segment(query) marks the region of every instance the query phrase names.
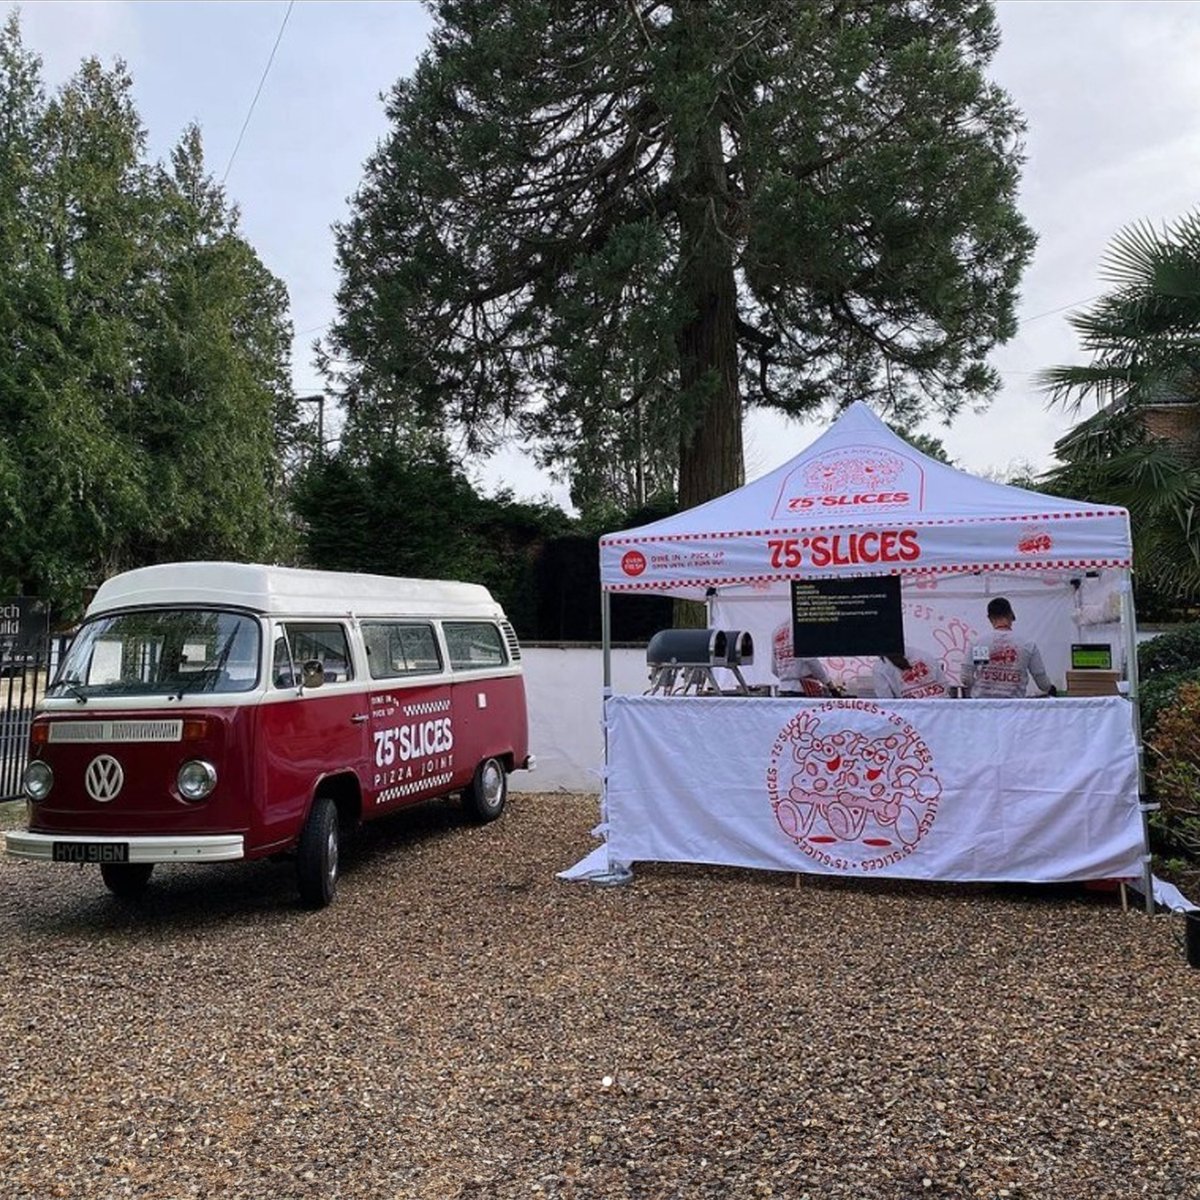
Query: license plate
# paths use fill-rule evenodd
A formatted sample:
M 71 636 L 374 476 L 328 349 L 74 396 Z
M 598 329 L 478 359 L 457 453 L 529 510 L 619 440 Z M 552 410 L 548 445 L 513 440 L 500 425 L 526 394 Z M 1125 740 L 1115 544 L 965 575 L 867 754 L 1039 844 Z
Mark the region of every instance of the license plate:
M 129 843 L 96 843 L 56 841 L 52 844 L 52 861 L 74 863 L 127 863 L 129 859 Z

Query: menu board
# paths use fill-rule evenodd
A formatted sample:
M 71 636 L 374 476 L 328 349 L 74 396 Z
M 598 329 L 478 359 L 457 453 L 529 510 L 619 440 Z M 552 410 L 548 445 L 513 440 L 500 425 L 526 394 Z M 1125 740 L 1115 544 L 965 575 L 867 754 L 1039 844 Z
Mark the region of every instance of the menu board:
M 871 656 L 902 654 L 904 645 L 900 581 L 898 575 L 836 579 L 792 580 L 791 588 L 793 652 L 796 657 Z

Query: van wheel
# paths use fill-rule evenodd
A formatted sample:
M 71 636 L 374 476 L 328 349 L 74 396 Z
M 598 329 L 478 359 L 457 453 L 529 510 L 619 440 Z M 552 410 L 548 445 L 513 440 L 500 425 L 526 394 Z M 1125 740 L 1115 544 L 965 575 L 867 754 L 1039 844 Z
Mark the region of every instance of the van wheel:
M 297 877 L 301 901 L 308 908 L 326 907 L 334 898 L 338 877 L 339 847 L 339 825 L 337 809 L 333 801 L 326 797 L 318 797 L 314 802 L 299 841 L 297 853 Z
M 101 863 L 100 868 L 101 876 L 108 890 L 114 895 L 123 899 L 131 899 L 141 895 L 149 881 L 154 868 L 154 863 Z
M 490 822 L 499 817 L 503 811 L 506 803 L 508 783 L 507 774 L 502 763 L 497 758 L 488 758 L 477 766 L 472 783 L 463 794 L 464 808 L 470 819 L 478 823 Z

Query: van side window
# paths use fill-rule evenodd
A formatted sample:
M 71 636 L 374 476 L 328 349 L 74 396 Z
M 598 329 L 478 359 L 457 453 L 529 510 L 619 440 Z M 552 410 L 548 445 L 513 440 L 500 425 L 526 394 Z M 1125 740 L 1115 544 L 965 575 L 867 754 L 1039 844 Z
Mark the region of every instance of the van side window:
M 472 670 L 507 664 L 507 660 L 503 640 L 499 630 L 494 624 L 482 622 L 444 622 L 443 627 L 452 668 L 459 670 Z
M 369 669 L 372 679 L 386 679 L 441 672 L 442 664 L 432 625 L 421 623 L 364 622 L 362 626 L 363 637 L 367 649 Z
M 351 680 L 354 676 L 345 627 L 338 623 L 304 622 L 288 622 L 284 627 L 291 651 L 292 662 L 297 665 L 313 660 L 320 662 L 326 683 L 338 683 Z
M 288 688 L 296 685 L 296 677 L 286 636 L 281 634 L 276 637 L 274 645 L 271 677 L 273 686 L 277 688 Z

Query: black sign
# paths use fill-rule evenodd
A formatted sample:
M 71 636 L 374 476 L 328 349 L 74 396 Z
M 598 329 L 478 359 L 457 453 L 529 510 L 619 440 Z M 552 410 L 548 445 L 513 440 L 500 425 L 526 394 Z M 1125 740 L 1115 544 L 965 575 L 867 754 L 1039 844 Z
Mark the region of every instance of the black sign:
M 0 653 L 29 652 L 40 646 L 48 634 L 49 626 L 48 604 L 42 599 L 37 597 L 20 596 L 16 597 L 0 597 Z
M 791 581 L 793 652 L 796 657 L 871 656 L 903 653 L 903 626 L 899 576 Z

